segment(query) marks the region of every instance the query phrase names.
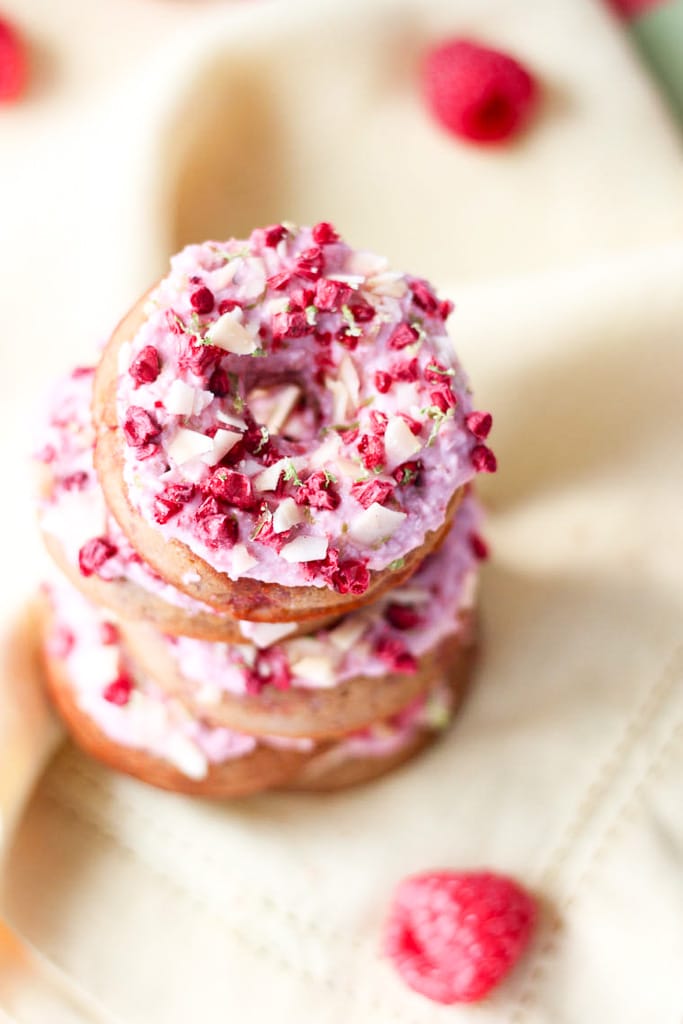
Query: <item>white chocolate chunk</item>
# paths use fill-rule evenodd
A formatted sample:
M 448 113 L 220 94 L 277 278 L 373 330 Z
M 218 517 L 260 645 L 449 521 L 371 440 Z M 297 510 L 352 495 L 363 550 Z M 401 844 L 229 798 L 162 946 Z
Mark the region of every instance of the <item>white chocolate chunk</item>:
M 346 353 L 342 359 L 339 366 L 339 377 L 347 390 L 352 411 L 358 407 L 359 399 L 360 381 L 355 367 L 350 357 Z
M 369 278 L 366 283 L 365 288 L 373 294 L 397 298 L 401 298 L 407 293 L 407 285 L 402 274 L 391 272 L 383 272 Z
M 216 465 L 234 446 L 241 439 L 241 434 L 235 431 L 218 429 L 213 438 L 213 450 L 201 458 L 208 465 Z
M 328 377 L 325 380 L 325 387 L 332 393 L 333 399 L 332 420 L 336 423 L 343 423 L 346 419 L 347 415 L 347 411 L 350 411 L 350 396 L 348 390 L 342 381 Z
M 172 381 L 164 399 L 164 404 L 167 411 L 173 415 L 186 416 L 192 415 L 197 394 L 197 390 L 178 378 Z
M 372 545 L 390 538 L 406 517 L 406 513 L 391 510 L 375 502 L 358 515 L 351 523 L 349 529 L 349 536 L 360 543 L 366 545 Z
M 242 324 L 242 310 L 237 307 L 223 315 L 211 325 L 206 335 L 206 340 L 212 344 L 230 353 L 240 355 L 251 355 L 258 346 L 257 340 Z
M 304 510 L 297 504 L 293 498 L 289 497 L 283 500 L 278 506 L 273 515 L 272 525 L 274 533 L 278 534 L 284 532 L 304 520 L 305 516 Z
M 244 544 L 236 544 L 232 549 L 232 568 L 238 577 L 258 563 L 257 561 L 249 552 Z
M 252 482 L 254 489 L 261 492 L 275 490 L 277 486 L 281 474 L 285 471 L 287 464 L 287 459 L 281 459 L 265 469 L 253 478 Z
M 388 421 L 384 437 L 384 443 L 386 459 L 386 468 L 390 471 L 413 457 L 422 447 L 420 440 L 414 435 L 405 420 L 399 416 L 393 416 Z
M 183 774 L 192 779 L 199 780 L 204 779 L 208 772 L 208 763 L 207 759 L 198 746 L 180 732 L 171 732 L 164 745 L 164 751 L 166 758 L 180 770 Z
M 297 627 L 295 623 L 260 623 L 240 621 L 240 632 L 257 647 L 263 649 L 290 635 L 295 632 Z
M 289 563 L 299 563 L 320 560 L 326 557 L 328 545 L 327 538 L 312 536 L 305 536 L 296 538 L 281 548 L 280 556 Z
M 244 419 L 224 412 L 220 410 L 216 414 L 217 419 L 226 424 L 234 427 L 240 430 L 247 430 L 247 425 Z
M 330 642 L 340 651 L 346 653 L 354 646 L 363 634 L 368 624 L 364 618 L 357 614 L 348 618 L 328 634 Z
M 196 389 L 195 398 L 193 408 L 193 415 L 199 415 L 209 406 L 214 399 L 214 393 L 208 390 Z
M 200 432 L 180 427 L 170 443 L 167 450 L 170 457 L 176 464 L 181 465 L 207 454 L 213 451 L 213 440 Z
M 291 665 L 291 669 L 294 676 L 304 679 L 320 687 L 332 687 L 336 681 L 333 661 L 329 656 L 321 654 L 317 655 L 306 656 Z
M 301 394 L 300 389 L 295 385 L 287 385 L 278 391 L 279 392 L 274 402 L 265 424 L 267 429 L 270 434 L 278 434 L 286 422 L 297 403 Z

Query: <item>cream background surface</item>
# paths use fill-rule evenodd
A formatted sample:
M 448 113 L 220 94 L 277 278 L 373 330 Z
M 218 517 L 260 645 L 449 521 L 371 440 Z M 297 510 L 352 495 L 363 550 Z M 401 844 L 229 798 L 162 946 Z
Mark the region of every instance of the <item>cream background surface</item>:
M 450 1020 L 524 1024 L 679 1024 L 683 1018 L 680 776 L 683 765 L 681 510 L 683 191 L 680 142 L 652 86 L 608 15 L 591 0 L 517 4 L 504 0 L 217 4 L 70 0 L 4 0 L 36 41 L 44 66 L 28 104 L 2 114 L 0 196 L 4 474 L 2 612 L 7 622 L 38 576 L 40 558 L 26 499 L 31 404 L 42 385 L 72 361 L 91 359 L 94 344 L 160 268 L 168 251 L 191 238 L 225 235 L 278 218 L 333 219 L 351 241 L 386 251 L 397 265 L 427 273 L 450 289 L 458 304 L 452 331 L 482 406 L 494 409 L 500 474 L 485 482 L 495 559 L 484 571 L 484 642 L 477 682 L 452 738 L 415 765 L 366 790 L 322 799 L 271 795 L 228 808 L 160 794 L 101 770 L 67 746 L 47 770 L 8 850 L 2 901 L 3 912 L 116 1019 L 132 1024 L 242 1019 L 419 1024 Z M 390 885 L 406 872 L 432 866 L 482 864 L 513 871 L 548 903 L 532 954 L 493 1000 L 478 1009 L 441 1009 L 406 991 L 376 952 Z M 421 46 L 447 29 L 477 36 L 518 52 L 548 82 L 546 106 L 525 140 L 501 152 L 472 150 L 440 135 L 421 112 L 411 77 Z M 5 810 L 18 806 L 31 741 L 46 754 L 54 736 L 31 703 L 31 672 L 6 661 L 0 710 L 0 792 Z M 30 1014 L 28 989 L 17 1021 L 45 1020 Z

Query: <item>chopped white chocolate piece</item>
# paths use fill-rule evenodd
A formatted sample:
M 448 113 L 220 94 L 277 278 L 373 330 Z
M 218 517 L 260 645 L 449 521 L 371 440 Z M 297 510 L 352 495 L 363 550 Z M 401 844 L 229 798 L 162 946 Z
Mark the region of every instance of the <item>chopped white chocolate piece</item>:
M 356 613 L 356 614 L 346 619 L 338 626 L 329 632 L 329 639 L 334 646 L 340 651 L 346 653 L 355 645 L 362 635 L 367 627 L 368 623 L 364 618 Z
M 232 568 L 238 577 L 252 567 L 257 564 L 257 560 L 249 552 L 244 544 L 236 544 L 232 549 Z
M 293 498 L 289 497 L 282 500 L 274 512 L 272 522 L 273 532 L 277 534 L 284 532 L 304 520 L 305 516 L 304 510 L 301 506 L 297 505 Z
M 180 426 L 167 449 L 168 454 L 175 463 L 182 465 L 213 451 L 213 439 L 199 432 Z
M 167 411 L 173 415 L 186 416 L 192 415 L 194 407 L 197 390 L 178 378 L 175 378 L 172 382 L 164 398 L 164 404 Z
M 211 344 L 233 354 L 242 355 L 251 355 L 258 346 L 257 340 L 242 323 L 242 309 L 237 307 L 222 315 L 209 328 L 206 335 L 206 340 Z
M 216 465 L 234 446 L 241 438 L 241 434 L 235 431 L 230 430 L 218 429 L 213 438 L 213 448 L 211 452 L 203 456 L 202 459 L 207 465 Z
M 291 665 L 292 675 L 311 682 L 320 687 L 332 687 L 336 681 L 333 661 L 330 657 L 323 654 L 304 657 Z
M 387 470 L 392 470 L 410 459 L 421 450 L 422 446 L 421 442 L 412 432 L 405 419 L 399 416 L 394 416 L 389 419 L 384 436 L 384 444 Z
M 339 377 L 347 390 L 352 411 L 358 407 L 359 401 L 360 381 L 355 367 L 348 354 L 344 354 L 339 366 Z
M 240 632 L 257 647 L 263 649 L 290 635 L 295 632 L 297 627 L 295 623 L 261 623 L 240 621 Z
M 373 545 L 390 538 L 398 527 L 406 518 L 406 513 L 390 510 L 374 501 L 370 506 L 358 515 L 351 523 L 349 529 L 349 536 L 360 543 L 366 545 Z
M 312 536 L 301 536 L 284 545 L 280 552 L 280 556 L 289 563 L 298 563 L 321 560 L 326 556 L 328 545 L 327 538 Z

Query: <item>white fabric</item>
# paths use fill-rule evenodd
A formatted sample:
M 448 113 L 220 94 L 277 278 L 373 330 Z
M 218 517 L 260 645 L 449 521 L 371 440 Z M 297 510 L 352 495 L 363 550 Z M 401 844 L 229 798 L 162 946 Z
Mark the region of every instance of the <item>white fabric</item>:
M 45 774 L 7 855 L 2 910 L 106 1010 L 128 1024 L 226 1019 L 418 1024 L 449 1020 L 523 1024 L 676 1021 L 683 1015 L 680 987 L 683 828 L 678 785 L 683 767 L 681 450 L 683 290 L 681 147 L 652 86 L 608 15 L 589 0 L 518 4 L 504 0 L 407 0 L 253 3 L 240 7 L 117 0 L 4 0 L 50 57 L 29 104 L 2 114 L 0 217 L 3 326 L 0 347 L 3 404 L 2 611 L 6 622 L 35 583 L 40 561 L 27 500 L 31 407 L 41 386 L 71 361 L 92 359 L 93 344 L 162 267 L 165 253 L 192 238 L 225 235 L 276 219 L 333 219 L 350 241 L 386 252 L 396 264 L 453 284 L 455 340 L 474 381 L 479 405 L 493 409 L 500 474 L 485 481 L 495 559 L 484 571 L 482 653 L 475 686 L 453 736 L 419 762 L 372 787 L 332 797 L 267 796 L 229 807 L 175 798 L 112 775 L 67 747 Z M 547 906 L 531 955 L 497 995 L 480 1009 L 441 1009 L 410 993 L 377 954 L 381 923 L 393 882 L 412 869 L 485 865 L 513 873 L 541 894 Z M 517 51 L 547 84 L 545 110 L 525 139 L 506 151 L 476 151 L 441 135 L 424 115 L 415 93 L 414 68 L 422 45 L 449 28 Z M 6 668 L 0 679 L 0 793 L 6 824 L 55 737 L 30 695 L 31 675 Z

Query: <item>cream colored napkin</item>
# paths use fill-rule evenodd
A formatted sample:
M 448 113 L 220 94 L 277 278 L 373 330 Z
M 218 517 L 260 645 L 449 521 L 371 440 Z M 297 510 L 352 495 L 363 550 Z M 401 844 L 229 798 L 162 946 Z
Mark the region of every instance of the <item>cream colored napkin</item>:
M 228 807 L 175 798 L 111 775 L 67 748 L 48 772 L 21 825 L 5 871 L 3 910 L 92 996 L 127 1024 L 245 1019 L 414 1024 L 450 1020 L 524 1024 L 677 1021 L 683 1016 L 680 864 L 683 830 L 677 784 L 683 764 L 681 670 L 681 362 L 683 246 L 677 244 L 683 212 L 680 147 L 653 88 L 602 9 L 586 0 L 519 5 L 499 0 L 325 3 L 254 3 L 236 8 L 118 0 L 60 0 L 59 6 L 12 0 L 17 12 L 59 59 L 31 105 L 8 113 L 0 133 L 3 312 L 3 611 L 8 617 L 39 571 L 27 509 L 24 455 L 37 388 L 70 360 L 91 358 L 94 343 L 162 265 L 165 252 L 192 238 L 226 234 L 282 217 L 335 220 L 350 241 L 386 251 L 395 263 L 453 284 L 455 339 L 475 382 L 479 403 L 494 408 L 501 472 L 487 484 L 495 559 L 486 570 L 483 591 L 485 638 L 476 686 L 453 737 L 418 763 L 366 790 L 325 798 L 270 796 Z M 376 951 L 392 882 L 411 869 L 482 864 L 511 871 L 544 896 L 549 906 L 530 957 L 494 999 L 479 1010 L 440 1009 L 407 991 Z M 500 153 L 468 149 L 439 134 L 422 112 L 413 85 L 419 47 L 448 28 L 517 51 L 548 83 L 546 108 L 525 141 Z M 0 682 L 13 693 L 30 682 L 10 672 Z

